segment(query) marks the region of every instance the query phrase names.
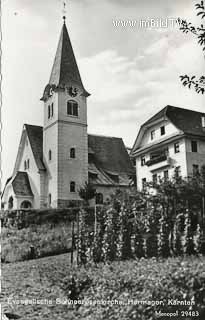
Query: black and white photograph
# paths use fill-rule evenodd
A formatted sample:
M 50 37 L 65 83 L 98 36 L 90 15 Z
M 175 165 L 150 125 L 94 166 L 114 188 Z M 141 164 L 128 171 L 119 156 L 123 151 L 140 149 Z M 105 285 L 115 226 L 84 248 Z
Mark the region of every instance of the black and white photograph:
M 1 27 L 0 40 L 1 72 L 0 117 L 1 145 L 0 192 L 1 198 L 0 221 L 0 249 L 1 254 L 0 283 L 0 312 L 2 320 L 109 320 L 168 320 L 205 320 L 205 0 L 1 0 Z

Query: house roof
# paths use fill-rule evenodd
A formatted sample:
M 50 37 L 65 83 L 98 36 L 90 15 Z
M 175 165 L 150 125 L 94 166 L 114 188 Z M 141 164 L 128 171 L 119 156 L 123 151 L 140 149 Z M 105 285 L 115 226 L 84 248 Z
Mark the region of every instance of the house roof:
M 12 184 L 15 195 L 20 196 L 33 196 L 33 195 L 30 184 L 28 176 L 29 175 L 25 172 L 18 171 L 15 176 L 12 182 Z
M 45 170 L 45 167 L 43 163 L 43 127 L 39 126 L 25 124 L 25 126 L 28 137 L 33 153 L 37 166 L 39 170 Z
M 200 135 L 205 136 L 205 132 L 202 126 L 201 116 L 205 117 L 205 113 L 203 113 L 192 110 L 176 107 L 168 105 L 156 114 L 143 124 L 143 126 L 144 126 L 148 125 L 157 120 L 163 118 L 161 117 L 167 118 L 180 130 L 187 134 Z
M 51 87 L 54 88 L 58 87 L 63 88 L 66 84 L 71 83 L 78 86 L 83 89 L 83 93 L 87 96 L 89 95 L 87 91 L 84 88 L 81 78 L 79 70 L 77 64 L 72 46 L 65 22 L 62 28 L 54 61 L 50 77 L 49 82 L 45 89 L 42 100 L 46 99 L 49 91 Z
M 123 142 L 122 138 L 111 137 L 103 136 L 92 135 L 88 135 L 88 146 L 92 149 L 94 153 L 93 158 L 95 163 L 98 168 L 102 168 L 103 170 L 114 174 L 117 173 L 123 173 L 132 174 L 134 171 L 132 164 L 125 146 Z
M 94 184 L 101 185 L 130 185 L 132 182 L 132 178 L 134 175 L 134 168 L 132 164 L 125 146 L 121 138 L 111 137 L 92 135 L 88 135 L 88 146 L 92 151 L 89 158 L 89 164 L 88 168 L 89 174 L 89 181 Z
M 194 135 L 198 136 L 205 137 L 205 128 L 202 127 L 202 117 L 205 117 L 205 113 L 203 113 L 196 111 L 167 105 L 167 106 L 162 109 L 149 119 L 141 126 L 131 152 L 131 156 L 133 156 L 134 152 L 140 148 L 139 143 L 143 134 L 147 128 L 148 127 L 152 126 L 155 122 L 159 120 L 166 119 L 170 120 L 172 124 L 174 124 L 177 129 L 181 131 L 182 134 L 189 135 Z

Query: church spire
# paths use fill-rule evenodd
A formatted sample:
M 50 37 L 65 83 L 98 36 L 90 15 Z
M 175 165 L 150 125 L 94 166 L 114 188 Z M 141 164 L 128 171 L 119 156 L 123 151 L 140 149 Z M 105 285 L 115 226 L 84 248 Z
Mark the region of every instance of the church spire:
M 62 20 L 64 20 L 59 41 L 54 61 L 48 85 L 46 86 L 42 100 L 45 100 L 51 87 L 53 89 L 57 88 L 64 89 L 67 84 L 73 84 L 77 86 L 83 90 L 82 94 L 86 96 L 90 95 L 84 88 L 79 71 L 77 64 L 72 46 L 68 32 L 65 20 L 67 19 L 64 15 Z

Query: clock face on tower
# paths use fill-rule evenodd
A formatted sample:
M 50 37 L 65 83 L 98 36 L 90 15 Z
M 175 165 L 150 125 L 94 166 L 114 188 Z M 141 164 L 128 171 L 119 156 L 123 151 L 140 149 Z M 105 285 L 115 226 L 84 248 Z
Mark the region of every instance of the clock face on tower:
M 68 94 L 72 97 L 76 97 L 78 93 L 78 89 L 76 87 L 70 86 L 68 89 Z

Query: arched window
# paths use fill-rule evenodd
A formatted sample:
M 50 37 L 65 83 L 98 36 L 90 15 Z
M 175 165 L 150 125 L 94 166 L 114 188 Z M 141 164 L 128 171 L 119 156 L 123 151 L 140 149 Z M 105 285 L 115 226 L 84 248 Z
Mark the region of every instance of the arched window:
M 32 207 L 31 202 L 26 200 L 22 202 L 20 208 L 23 209 L 28 209 Z
M 51 206 L 52 198 L 51 193 L 49 193 L 48 198 L 48 202 L 49 206 Z
M 75 148 L 71 148 L 70 151 L 70 158 L 75 158 L 76 156 L 75 152 Z
M 27 161 L 25 159 L 24 164 L 24 170 L 27 170 Z
M 54 104 L 52 102 L 51 107 L 51 117 L 53 117 L 54 111 Z
M 12 209 L 13 207 L 13 197 L 11 196 L 8 201 L 8 209 Z
M 48 105 L 48 118 L 49 120 L 51 116 L 51 112 L 50 105 Z
M 30 161 L 31 160 L 27 159 L 27 169 L 31 168 L 30 167 Z
M 78 116 L 78 104 L 77 102 L 73 100 L 69 100 L 67 103 L 67 115 Z
M 96 204 L 103 204 L 103 194 L 101 193 L 97 193 L 96 196 Z
M 70 192 L 75 192 L 75 183 L 76 182 L 72 181 L 70 183 Z
M 51 161 L 52 157 L 52 151 L 50 150 L 49 149 L 48 156 L 49 161 Z

